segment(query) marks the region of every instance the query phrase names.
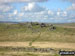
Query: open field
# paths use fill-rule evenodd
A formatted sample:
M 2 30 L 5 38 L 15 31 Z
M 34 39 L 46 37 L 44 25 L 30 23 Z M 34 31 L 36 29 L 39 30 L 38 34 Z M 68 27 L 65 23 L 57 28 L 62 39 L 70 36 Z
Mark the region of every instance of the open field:
M 40 25 L 36 25 L 30 26 L 29 24 L 29 26 L 25 24 L 0 24 L 0 42 L 7 42 L 5 41 L 9 42 L 7 41 L 11 42 L 9 41 L 13 42 L 11 41 L 19 42 L 32 41 L 33 40 L 34 41 L 35 39 L 37 43 L 37 41 L 42 42 L 60 42 L 71 43 L 75 43 L 75 28 L 68 28 L 60 27 L 63 25 L 59 26 L 54 26 L 57 28 L 53 30 L 49 29 L 52 27 L 50 26 L 41 28 Z
M 75 23 L 65 23 L 61 24 L 54 24 L 54 25 L 66 28 L 75 28 Z
M 74 48 L 75 44 L 75 28 L 74 24 L 75 26 L 74 22 L 73 24 L 53 24 L 55 25 L 45 24 L 48 26 L 43 27 L 42 28 L 40 24 L 33 23 L 33 25 L 30 24 L 32 23 L 20 23 L 16 24 L 4 23 L 0 23 L 0 47 L 9 47 L 9 51 L 10 48 L 11 47 L 17 47 L 15 48 L 20 47 L 29 47 L 44 48 L 51 48 L 59 51 L 60 49 L 63 50 L 75 50 L 75 46 Z M 0 56 L 59 56 L 58 53 L 53 54 L 47 53 L 29 52 L 22 51 L 20 52 L 16 51 L 14 52 L 10 50 L 10 51 L 11 52 L 7 51 L 5 50 L 7 49 L 2 48 L 4 49 L 0 49 Z M 55 27 L 55 29 L 52 28 Z

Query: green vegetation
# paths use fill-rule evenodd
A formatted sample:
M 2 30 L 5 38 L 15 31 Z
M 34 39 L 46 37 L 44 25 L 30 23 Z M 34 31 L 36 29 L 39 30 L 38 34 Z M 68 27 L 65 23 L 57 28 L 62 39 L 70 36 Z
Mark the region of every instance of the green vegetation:
M 13 53 L 8 54 L 10 53 L 0 53 L 1 56 L 54 56 L 56 55 L 46 54 L 40 54 L 28 53 L 22 52 L 24 53 L 15 52 L 17 53 L 11 54 Z
M 61 56 L 57 54 L 56 54 L 53 56 Z
M 52 26 L 48 26 L 41 28 L 39 23 L 39 25 L 34 24 L 34 25 L 29 24 L 31 23 L 26 23 L 12 24 L 8 23 L 10 24 L 5 23 L 7 24 L 3 23 L 0 23 L 0 42 L 10 41 L 21 42 L 28 41 L 35 42 L 33 41 L 38 41 L 42 42 L 40 41 L 53 42 L 66 42 L 75 43 L 75 28 L 68 28 L 60 27 L 63 25 L 59 26 L 53 25 L 57 28 L 56 29 L 52 30 L 51 29 Z M 40 33 L 40 38 L 38 37 L 39 35 Z
M 41 42 L 39 43 L 44 42 L 51 42 L 56 43 L 54 42 L 65 43 L 75 43 L 75 25 L 74 27 L 75 24 L 74 23 L 72 24 L 73 23 L 69 24 L 46 24 L 45 22 L 42 28 L 41 23 L 20 23 L 16 24 L 10 23 L 0 23 L 0 42 L 26 42 L 27 41 L 29 45 L 29 47 L 35 47 L 31 45 L 35 42 Z M 26 51 L 23 49 L 24 47 L 25 46 L 21 47 L 16 47 L 16 45 L 14 49 L 17 48 L 17 50 L 16 51 L 12 50 L 13 45 L 8 47 L 7 46 L 3 47 L 5 46 L 0 46 L 0 56 L 59 56 L 57 52 L 58 52 L 59 49 L 64 50 L 70 50 L 66 48 L 67 49 L 59 48 L 54 50 L 57 50 L 56 53 L 51 53 L 53 54 L 48 53 L 44 54 L 46 53 L 41 53 L 35 52 L 31 53 L 33 52 Z M 18 48 L 20 48 L 20 51 L 18 51 Z

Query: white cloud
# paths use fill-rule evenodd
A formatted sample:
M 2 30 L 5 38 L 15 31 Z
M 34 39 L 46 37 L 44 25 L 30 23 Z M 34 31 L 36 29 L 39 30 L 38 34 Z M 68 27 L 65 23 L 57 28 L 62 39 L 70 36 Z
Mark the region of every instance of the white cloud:
M 0 12 L 6 12 L 10 11 L 13 7 L 9 5 L 4 4 L 0 4 Z
M 0 0 L 0 3 L 8 3 L 19 2 L 43 2 L 48 0 Z
M 48 10 L 48 14 L 53 15 L 54 13 L 52 11 Z
M 59 8 L 56 13 L 58 15 L 56 16 L 62 17 L 66 17 L 68 13 L 66 13 L 68 12 L 64 10 L 64 11 Z
M 33 3 L 29 3 L 28 5 L 23 7 L 22 9 L 22 13 L 24 13 L 22 17 L 23 17 L 23 21 L 25 19 L 30 19 L 28 20 L 35 21 L 33 20 L 38 21 L 47 21 L 45 20 L 49 19 L 50 16 L 53 16 L 54 12 L 44 7 L 42 7 L 37 4 L 32 2 Z M 19 17 L 19 16 L 18 15 L 18 17 Z
M 14 10 L 13 14 L 16 15 L 18 14 L 18 11 L 16 10 Z
M 61 9 L 59 7 L 57 11 L 57 16 L 60 16 L 61 12 Z
M 61 14 L 64 16 L 67 16 L 67 11 L 65 11 Z
M 40 22 L 38 21 L 45 22 L 52 22 L 50 21 L 58 22 L 66 20 L 65 21 L 65 22 L 69 20 L 67 18 L 69 18 L 70 21 L 70 19 L 74 20 L 73 19 L 75 16 L 75 15 L 68 15 L 68 12 L 66 11 L 62 11 L 60 8 L 56 11 L 52 11 L 44 7 L 40 6 L 34 2 L 33 3 L 34 0 L 30 0 L 27 6 L 25 6 L 21 8 L 21 12 L 16 9 L 14 9 L 12 13 L 11 13 L 7 11 L 11 11 L 12 7 L 13 6 L 5 5 L 0 6 L 0 13 L 2 11 L 3 12 L 7 12 L 9 13 L 1 14 L 0 16 L 0 20 L 4 20 L 8 19 L 11 20 L 24 21 L 37 21 Z M 71 9 L 74 9 L 75 8 L 75 4 L 72 4 Z M 16 1 L 18 0 L 12 1 L 14 0 L 10 0 L 10 2 L 16 2 L 17 2 L 21 0 Z M 39 2 L 40 1 L 42 2 L 43 0 L 35 0 L 35 1 Z M 5 1 L 9 2 L 8 0 Z M 24 0 L 21 1 L 22 2 Z M 45 0 L 45 1 L 46 1 L 47 0 Z M 31 2 L 31 3 L 30 4 L 30 2 Z M 68 16 L 69 17 L 67 17 L 67 16 Z
M 73 2 L 72 7 L 71 5 L 68 9 L 67 7 L 67 10 L 75 10 L 75 4 Z
M 23 13 L 24 11 L 27 12 L 40 12 L 46 10 L 44 7 L 41 7 L 37 4 L 33 2 L 32 3 L 28 3 L 28 5 L 23 7 L 22 10 Z
M 57 15 L 60 16 L 60 12 L 57 12 Z
M 25 11 L 29 11 L 33 9 L 35 7 L 35 3 L 33 2 L 34 3 L 29 3 L 27 7 L 26 5 L 24 8 Z

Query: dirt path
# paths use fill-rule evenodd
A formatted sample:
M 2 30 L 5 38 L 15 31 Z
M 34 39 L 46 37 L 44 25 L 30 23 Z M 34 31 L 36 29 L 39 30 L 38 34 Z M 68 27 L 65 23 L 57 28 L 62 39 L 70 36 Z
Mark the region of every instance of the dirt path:
M 37 47 L 45 48 L 49 47 L 50 48 L 64 48 L 75 49 L 75 43 L 65 43 L 53 42 L 36 42 L 31 45 Z M 0 46 L 7 46 L 20 47 L 24 47 L 29 46 L 29 42 L 0 42 Z

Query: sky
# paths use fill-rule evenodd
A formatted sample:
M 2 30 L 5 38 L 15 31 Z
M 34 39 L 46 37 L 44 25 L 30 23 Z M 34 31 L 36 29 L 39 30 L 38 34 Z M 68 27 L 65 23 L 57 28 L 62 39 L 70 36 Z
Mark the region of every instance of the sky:
M 11 21 L 16 22 L 14 21 L 19 22 L 41 22 L 56 23 L 75 23 L 75 0 L 0 0 L 0 21 Z

